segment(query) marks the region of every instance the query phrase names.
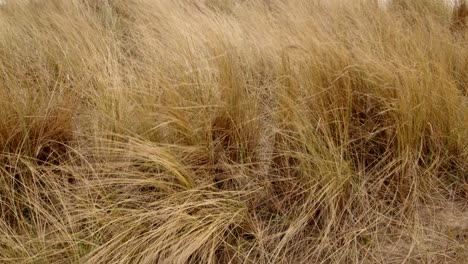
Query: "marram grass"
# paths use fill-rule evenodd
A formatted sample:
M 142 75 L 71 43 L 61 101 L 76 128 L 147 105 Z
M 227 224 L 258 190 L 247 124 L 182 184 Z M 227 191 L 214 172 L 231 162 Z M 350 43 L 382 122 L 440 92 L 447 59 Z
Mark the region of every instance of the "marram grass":
M 362 0 L 255 0 L 233 1 L 211 0 L 11 0 L 0 6 L 0 263 L 386 263 L 467 263 L 468 243 L 468 7 L 463 0 L 451 6 L 441 0 L 394 0 L 381 5 L 380 1 Z

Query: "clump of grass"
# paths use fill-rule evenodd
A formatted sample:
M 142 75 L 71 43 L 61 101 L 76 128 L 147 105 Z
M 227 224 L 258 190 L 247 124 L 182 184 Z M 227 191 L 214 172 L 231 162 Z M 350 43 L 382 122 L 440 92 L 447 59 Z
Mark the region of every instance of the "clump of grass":
M 453 9 L 440 0 L 394 0 L 383 6 L 373 1 L 286 1 L 272 0 L 226 1 L 75 0 L 25 1 L 8 2 L 0 11 L 0 261 L 12 263 L 358 263 L 399 263 L 406 262 L 463 263 L 466 258 L 466 200 L 468 193 L 468 107 L 468 48 L 466 44 L 466 2 L 458 2 Z
M 466 1 L 458 0 L 459 1 L 455 1 L 453 10 L 451 30 L 453 31 L 457 31 L 466 30 L 468 23 L 468 5 Z

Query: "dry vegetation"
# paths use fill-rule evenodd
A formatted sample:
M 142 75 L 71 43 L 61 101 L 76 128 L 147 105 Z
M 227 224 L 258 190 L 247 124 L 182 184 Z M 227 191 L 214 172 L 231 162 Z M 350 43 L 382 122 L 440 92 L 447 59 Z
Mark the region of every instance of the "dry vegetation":
M 238 0 L 16 0 L 0 7 L 0 263 L 465 263 L 468 258 L 468 7 L 460 0 L 453 9 L 441 0 L 395 0 L 383 8 L 376 1 Z

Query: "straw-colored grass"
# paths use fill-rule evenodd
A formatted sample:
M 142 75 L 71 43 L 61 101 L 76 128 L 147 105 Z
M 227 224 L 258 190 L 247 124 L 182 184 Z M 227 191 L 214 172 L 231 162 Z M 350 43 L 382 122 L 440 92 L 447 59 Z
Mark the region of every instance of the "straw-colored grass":
M 0 6 L 0 263 L 465 263 L 468 258 L 468 17 L 466 2 L 459 1 L 453 8 L 440 0 L 395 0 L 383 6 L 372 0 L 247 0 L 241 1 L 213 0 L 12 0 Z

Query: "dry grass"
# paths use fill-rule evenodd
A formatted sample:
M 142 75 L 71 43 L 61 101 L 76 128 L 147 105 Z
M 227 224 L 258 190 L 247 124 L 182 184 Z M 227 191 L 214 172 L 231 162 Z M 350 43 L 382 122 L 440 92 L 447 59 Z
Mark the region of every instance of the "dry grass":
M 467 6 L 463 1 L 451 8 L 436 0 L 396 0 L 380 8 L 374 0 L 339 1 L 273 0 L 222 1 L 166 0 L 21 0 L 0 6 L 0 257 L 1 263 L 464 263 L 468 257 L 468 55 Z

